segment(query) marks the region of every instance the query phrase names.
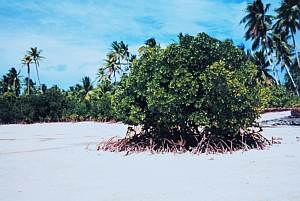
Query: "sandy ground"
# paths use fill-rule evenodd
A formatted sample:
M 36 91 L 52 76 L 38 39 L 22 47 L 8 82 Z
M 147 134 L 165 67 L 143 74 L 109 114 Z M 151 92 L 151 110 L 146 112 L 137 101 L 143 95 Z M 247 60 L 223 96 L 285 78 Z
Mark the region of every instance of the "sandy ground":
M 171 154 L 152 155 L 148 153 L 125 156 L 119 153 L 107 153 L 95 151 L 96 145 L 101 139 L 117 135 L 124 135 L 127 126 L 120 124 L 107 124 L 88 122 L 82 123 L 63 123 L 20 125 L 0 125 L 0 201 L 7 201 L 144 201 L 242 201 L 300 201 L 300 138 L 300 127 L 294 127 L 282 126 L 265 128 L 264 135 L 269 138 L 273 136 L 282 138 L 282 144 L 274 145 L 267 150 L 260 151 L 254 150 L 222 155 L 209 155 L 203 154 L 198 156 L 190 154 L 175 155 Z M 288 115 L 288 112 L 267 114 L 263 115 L 263 119 L 280 117 Z

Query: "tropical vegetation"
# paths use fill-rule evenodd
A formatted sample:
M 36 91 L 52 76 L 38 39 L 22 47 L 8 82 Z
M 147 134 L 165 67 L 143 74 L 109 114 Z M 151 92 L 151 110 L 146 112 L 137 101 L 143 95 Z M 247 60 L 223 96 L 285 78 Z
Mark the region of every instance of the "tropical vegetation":
M 120 121 L 130 125 L 126 138 L 122 139 L 111 139 L 102 143 L 98 149 L 113 151 L 124 151 L 131 152 L 148 150 L 153 151 L 174 151 L 181 152 L 190 151 L 194 153 L 209 152 L 222 152 L 252 148 L 262 148 L 269 142 L 259 133 L 260 129 L 255 122 L 260 112 L 266 108 L 275 107 L 299 107 L 300 66 L 295 35 L 300 27 L 300 4 L 298 0 L 283 0 L 280 7 L 275 10 L 276 16 L 269 15 L 271 4 L 265 4 L 260 0 L 255 0 L 247 5 L 246 14 L 240 22 L 245 25 L 245 41 L 251 41 L 251 48 L 247 49 L 244 45 L 235 46 L 231 40 L 221 41 L 204 33 L 200 33 L 195 36 L 179 33 L 177 41 L 162 48 L 155 38 L 147 39 L 143 45 L 137 50 L 138 56 L 130 53 L 128 45 L 121 41 L 114 41 L 103 63 L 99 68 L 96 81 L 86 76 L 78 83 L 68 89 L 61 89 L 56 85 L 49 87 L 42 83 L 40 76 L 41 62 L 47 59 L 37 47 L 29 49 L 21 61 L 24 69 L 18 70 L 12 67 L 0 80 L 0 123 L 21 123 L 92 120 L 97 121 Z M 38 84 L 31 78 L 32 68 L 36 71 Z M 25 70 L 26 78 L 20 76 L 20 70 Z

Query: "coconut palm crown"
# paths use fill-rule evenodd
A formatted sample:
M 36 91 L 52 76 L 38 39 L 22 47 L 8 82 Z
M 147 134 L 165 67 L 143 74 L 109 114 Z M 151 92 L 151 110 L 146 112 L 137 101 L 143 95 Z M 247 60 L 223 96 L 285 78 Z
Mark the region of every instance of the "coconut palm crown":
M 275 10 L 277 14 L 276 20 L 277 18 L 277 20 L 274 26 L 275 31 L 284 35 L 290 35 L 292 40 L 294 52 L 295 52 L 298 65 L 299 69 L 300 68 L 300 64 L 298 51 L 296 46 L 295 37 L 296 32 L 300 29 L 300 1 L 298 0 L 283 0 L 280 7 L 279 8 Z
M 31 47 L 29 51 L 27 51 L 28 57 L 29 55 L 32 59 L 35 65 L 36 70 L 37 74 L 38 81 L 40 86 L 41 86 L 40 78 L 39 73 L 39 65 L 41 60 L 45 58 L 42 56 L 41 55 L 42 50 L 38 50 L 37 47 Z
M 273 17 L 272 15 L 268 15 L 267 13 L 270 7 L 270 4 L 266 4 L 266 6 L 263 4 L 261 0 L 256 0 L 252 3 L 249 3 L 246 9 L 247 14 L 240 22 L 241 24 L 245 24 L 245 28 L 247 29 L 245 35 L 245 39 L 247 40 L 251 39 L 253 41 L 252 46 L 252 50 L 256 50 L 261 46 L 264 51 L 269 45 L 270 39 L 267 34 L 270 29 L 271 31 L 272 25 L 272 21 Z

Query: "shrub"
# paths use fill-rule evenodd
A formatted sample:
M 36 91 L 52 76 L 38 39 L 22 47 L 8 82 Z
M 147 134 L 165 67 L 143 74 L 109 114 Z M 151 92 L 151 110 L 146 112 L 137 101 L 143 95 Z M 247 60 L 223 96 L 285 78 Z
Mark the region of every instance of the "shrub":
M 283 108 L 291 108 L 300 107 L 300 97 L 297 96 L 291 91 L 284 86 L 267 86 L 262 89 L 263 93 L 264 101 L 264 103 L 261 108 L 267 111 L 272 108 L 280 109 Z
M 221 42 L 202 33 L 196 37 L 188 36 L 181 36 L 179 44 L 170 44 L 166 49 L 162 49 L 158 46 L 146 49 L 141 56 L 133 65 L 129 76 L 122 79 L 120 85 L 117 89 L 113 98 L 113 104 L 118 118 L 128 124 L 142 126 L 142 131 L 130 139 L 111 141 L 99 147 L 101 149 L 115 151 L 124 151 L 140 149 L 144 150 L 151 147 L 155 150 L 164 150 L 169 148 L 176 149 L 177 145 L 184 150 L 190 150 L 194 148 L 201 152 L 206 150 L 217 151 L 228 149 L 229 145 L 236 141 L 235 148 L 241 148 L 247 144 L 253 147 L 261 146 L 264 140 L 259 136 L 256 141 L 252 134 L 246 134 L 245 129 L 252 125 L 258 115 L 258 110 L 261 103 L 260 89 L 255 81 L 256 67 L 252 64 L 243 60 L 243 53 L 229 41 Z

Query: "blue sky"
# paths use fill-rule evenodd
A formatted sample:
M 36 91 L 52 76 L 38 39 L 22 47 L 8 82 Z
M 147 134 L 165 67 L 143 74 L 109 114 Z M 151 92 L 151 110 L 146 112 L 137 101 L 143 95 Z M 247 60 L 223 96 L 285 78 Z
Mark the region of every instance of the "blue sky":
M 130 51 L 134 52 L 148 38 L 155 37 L 160 44 L 164 45 L 172 42 L 180 32 L 194 34 L 202 31 L 220 39 L 232 38 L 236 44 L 243 42 L 244 27 L 238 23 L 243 16 L 247 1 L 241 0 L 126 0 L 100 0 L 96 1 L 88 0 L 84 1 L 78 0 L 67 1 L 57 0 L 45 1 L 23 0 L 0 0 L 0 75 L 5 74 L 11 66 L 21 70 L 24 76 L 27 69 L 22 68 L 21 60 L 29 47 L 37 47 L 43 50 L 43 55 L 47 58 L 41 63 L 40 72 L 42 82 L 50 85 L 57 84 L 61 87 L 65 88 L 79 82 L 83 76 L 89 76 L 95 80 L 98 67 L 102 65 L 106 54 L 109 50 L 111 42 L 115 40 L 122 40 L 129 45 Z M 264 1 L 271 3 L 273 9 L 279 5 L 280 0 Z M 298 33 L 296 41 L 299 45 L 300 38 Z M 32 77 L 36 80 L 34 71 Z

